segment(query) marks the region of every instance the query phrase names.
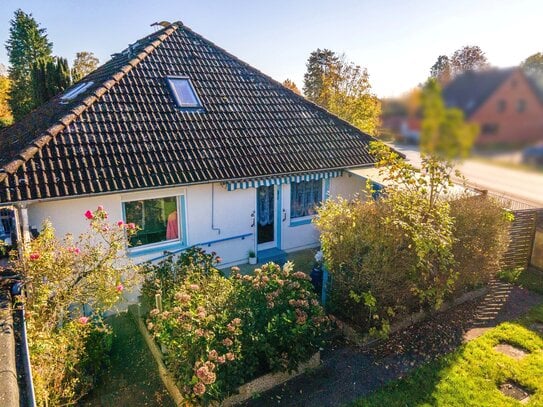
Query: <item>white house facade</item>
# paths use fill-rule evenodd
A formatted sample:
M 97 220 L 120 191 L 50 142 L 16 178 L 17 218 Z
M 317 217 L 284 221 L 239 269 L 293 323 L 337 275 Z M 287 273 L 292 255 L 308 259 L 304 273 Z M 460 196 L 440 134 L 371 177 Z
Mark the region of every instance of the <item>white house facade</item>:
M 59 237 L 69 233 L 76 236 L 85 232 L 89 228 L 84 213 L 89 209 L 94 210 L 101 204 L 107 211 L 111 220 L 133 221 L 145 230 L 145 220 L 143 214 L 137 219 L 126 214 L 132 203 L 159 202 L 161 210 L 158 216 L 163 226 L 152 242 L 136 242 L 127 251 L 136 263 L 163 258 L 166 253 L 176 253 L 188 247 L 199 246 L 209 251 L 215 251 L 222 259 L 222 267 L 248 262 L 248 253 L 253 250 L 261 260 L 278 258 L 281 254 L 319 246 L 319 234 L 311 222 L 313 215 L 301 216 L 293 211 L 292 186 L 290 182 L 267 186 L 228 190 L 228 184 L 215 183 L 86 197 L 29 203 L 26 207 L 28 214 L 28 225 L 31 230 L 38 230 L 44 219 L 51 220 Z M 320 179 L 315 182 L 322 184 L 321 198 L 341 196 L 350 199 L 365 187 L 365 179 L 346 172 L 336 172 L 334 177 Z M 272 190 L 274 207 L 269 215 L 259 216 L 259 200 L 262 208 L 262 188 Z M 176 208 L 178 236 L 167 236 L 167 219 Z M 304 185 L 304 180 L 295 184 Z

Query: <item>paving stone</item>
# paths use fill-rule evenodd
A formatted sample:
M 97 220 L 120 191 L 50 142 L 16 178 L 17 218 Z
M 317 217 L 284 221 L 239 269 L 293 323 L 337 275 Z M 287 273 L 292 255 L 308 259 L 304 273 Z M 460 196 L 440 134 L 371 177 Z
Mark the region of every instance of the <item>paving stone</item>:
M 499 386 L 499 390 L 505 395 L 519 401 L 522 404 L 527 404 L 530 398 L 530 394 L 528 390 L 517 384 L 511 381 L 508 381 Z
M 507 343 L 500 343 L 494 347 L 494 351 L 495 350 L 506 355 L 511 357 L 517 360 L 519 360 L 525 357 L 528 353 L 528 352 L 523 349 L 520 348 Z
M 463 338 L 463 342 L 468 342 L 477 338 L 481 336 L 486 332 L 492 328 L 487 327 L 485 328 L 474 328 L 470 329 L 464 334 Z

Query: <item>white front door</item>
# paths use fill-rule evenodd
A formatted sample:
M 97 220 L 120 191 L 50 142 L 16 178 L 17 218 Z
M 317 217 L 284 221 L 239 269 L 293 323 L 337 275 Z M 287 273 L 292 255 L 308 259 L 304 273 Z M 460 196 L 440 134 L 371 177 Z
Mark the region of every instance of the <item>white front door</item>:
M 272 185 L 273 186 L 262 186 L 257 188 L 256 191 L 257 196 L 256 203 L 257 208 L 256 212 L 257 236 L 257 250 L 264 250 L 276 247 L 277 243 L 275 215 L 277 210 L 276 187 Z

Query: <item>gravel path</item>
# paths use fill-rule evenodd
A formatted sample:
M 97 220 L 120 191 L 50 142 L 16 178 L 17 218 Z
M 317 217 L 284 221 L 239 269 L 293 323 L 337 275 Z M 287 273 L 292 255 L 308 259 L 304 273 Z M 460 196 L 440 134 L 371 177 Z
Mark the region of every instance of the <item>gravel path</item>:
M 400 378 L 417 366 L 455 350 L 462 342 L 465 336 L 475 337 L 485 330 L 502 322 L 514 319 L 527 312 L 530 308 L 543 302 L 543 296 L 521 288 L 498 282 L 494 282 L 486 296 L 464 304 L 399 332 L 392 334 L 388 340 L 380 342 L 368 349 L 359 348 L 344 344 L 334 346 L 322 352 L 322 367 L 315 371 L 307 373 L 246 403 L 247 406 L 335 406 L 350 402 L 375 390 L 392 380 Z

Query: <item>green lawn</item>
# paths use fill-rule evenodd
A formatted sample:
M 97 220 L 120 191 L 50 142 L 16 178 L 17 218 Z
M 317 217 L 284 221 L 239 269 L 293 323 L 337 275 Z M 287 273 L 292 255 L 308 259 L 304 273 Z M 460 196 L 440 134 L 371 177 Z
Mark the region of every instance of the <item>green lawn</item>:
M 520 274 L 515 284 L 533 291 L 543 295 L 543 272 L 535 269 L 536 268 L 529 268 Z
M 534 406 L 543 406 L 543 335 L 531 329 L 534 323 L 543 324 L 543 304 L 531 310 L 526 317 L 515 323 L 503 323 L 480 337 L 464 345 L 454 352 L 432 363 L 423 366 L 417 369 L 405 379 L 393 382 L 373 394 L 354 403 L 355 406 L 484 406 L 511 406 L 522 405 L 517 401 L 502 394 L 497 388 L 506 381 L 513 381 L 533 393 L 528 403 L 523 405 Z M 495 350 L 494 347 L 501 343 L 507 343 L 528 351 L 527 355 L 518 361 Z
M 105 374 L 104 380 L 79 404 L 86 407 L 131 407 L 135 406 L 160 407 L 173 407 L 174 403 L 170 398 L 159 376 L 156 364 L 134 322 L 128 312 L 107 318 L 106 322 L 113 328 L 114 338 L 111 353 L 111 366 Z

